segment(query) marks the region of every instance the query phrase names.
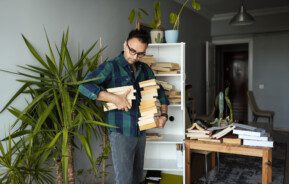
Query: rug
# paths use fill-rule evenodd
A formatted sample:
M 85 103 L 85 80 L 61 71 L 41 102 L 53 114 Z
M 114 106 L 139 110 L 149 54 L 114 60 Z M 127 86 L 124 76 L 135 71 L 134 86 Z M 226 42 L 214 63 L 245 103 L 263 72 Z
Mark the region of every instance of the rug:
M 197 184 L 206 184 L 204 183 L 211 184 L 257 184 L 262 183 L 261 176 L 262 178 L 262 158 L 245 156 L 236 155 L 228 154 L 220 154 L 220 165 L 219 172 L 217 171 L 217 167 L 210 171 L 208 175 L 207 182 L 205 177 L 200 178 Z M 286 156 L 287 147 L 285 143 L 275 143 L 272 154 L 273 154 L 272 159 L 272 184 L 282 184 L 283 182 L 285 170 Z

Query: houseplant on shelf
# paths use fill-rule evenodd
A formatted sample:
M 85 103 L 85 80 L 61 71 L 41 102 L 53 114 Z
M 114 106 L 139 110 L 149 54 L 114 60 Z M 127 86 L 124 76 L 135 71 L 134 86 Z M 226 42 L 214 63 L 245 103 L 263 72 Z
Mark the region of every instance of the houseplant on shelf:
M 151 40 L 152 43 L 162 43 L 163 41 L 163 31 L 160 29 L 161 25 L 161 14 L 160 3 L 159 1 L 154 3 L 154 17 L 150 25 L 152 29 L 150 32 Z
M 138 29 L 139 31 L 140 27 L 140 21 L 142 20 L 143 16 L 144 15 L 148 16 L 148 15 L 147 11 L 141 8 L 133 8 L 130 12 L 128 19 L 129 19 L 130 24 L 132 24 L 133 23 L 137 13 L 137 19 L 136 17 L 135 23 L 136 29 Z
M 182 13 L 184 8 L 186 5 L 190 0 L 186 0 L 182 5 L 178 13 L 172 12 L 171 12 L 169 16 L 170 22 L 171 25 L 172 23 L 173 29 L 171 30 L 166 30 L 165 33 L 166 42 L 169 43 L 176 43 L 178 40 L 179 31 L 180 19 Z M 193 9 L 197 11 L 201 10 L 200 9 L 200 4 L 195 1 L 197 0 L 191 0 L 191 4 Z
M 37 170 L 43 168 L 55 168 L 55 183 L 75 183 L 75 178 L 73 149 L 76 145 L 75 140 L 81 144 L 85 151 L 86 155 L 90 162 L 95 175 L 97 171 L 96 164 L 98 161 L 94 156 L 92 149 L 91 141 L 92 135 L 96 136 L 103 132 L 103 127 L 110 126 L 104 122 L 104 117 L 102 107 L 97 106 L 94 101 L 89 100 L 79 95 L 78 86 L 80 84 L 93 81 L 98 79 L 82 80 L 87 73 L 96 67 L 100 56 L 104 48 L 100 48 L 97 52 L 93 52 L 96 43 L 86 50 L 83 50 L 74 63 L 68 48 L 68 31 L 63 34 L 60 46 L 56 46 L 56 54 L 54 53 L 47 35 L 46 35 L 49 51 L 42 57 L 24 35 L 22 36 L 29 50 L 37 62 L 35 65 L 29 65 L 19 66 L 22 71 L 18 72 L 2 71 L 14 74 L 21 77 L 17 81 L 23 84 L 22 86 L 8 102 L 1 111 L 8 109 L 17 119 L 13 125 L 14 130 L 9 137 L 16 138 L 11 154 L 17 151 L 21 153 L 12 155 L 16 161 L 15 168 L 21 168 L 25 171 L 30 172 L 14 172 L 20 175 L 23 183 L 34 183 L 40 176 L 44 179 L 50 177 L 43 174 L 47 170 Z M 15 99 L 24 94 L 31 96 L 31 100 L 28 102 L 23 111 L 10 106 Z M 9 164 L 0 171 L 0 177 L 6 171 L 10 169 Z M 6 175 L 6 181 L 11 181 L 10 174 Z M 31 171 L 38 171 L 34 176 Z M 35 160 L 25 161 L 29 158 L 33 158 Z M 26 164 L 31 162 L 35 164 Z M 0 144 L 1 151 L 4 153 L 2 149 Z

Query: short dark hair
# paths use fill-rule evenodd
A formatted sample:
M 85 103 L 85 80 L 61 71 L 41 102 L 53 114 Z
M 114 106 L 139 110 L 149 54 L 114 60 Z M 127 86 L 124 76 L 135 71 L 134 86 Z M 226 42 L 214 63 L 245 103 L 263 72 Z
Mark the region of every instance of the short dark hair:
M 143 43 L 148 44 L 149 42 L 150 37 L 147 31 L 143 29 L 137 30 L 139 29 L 134 29 L 136 30 L 132 30 L 129 34 L 127 40 L 127 41 L 133 38 L 136 38 Z

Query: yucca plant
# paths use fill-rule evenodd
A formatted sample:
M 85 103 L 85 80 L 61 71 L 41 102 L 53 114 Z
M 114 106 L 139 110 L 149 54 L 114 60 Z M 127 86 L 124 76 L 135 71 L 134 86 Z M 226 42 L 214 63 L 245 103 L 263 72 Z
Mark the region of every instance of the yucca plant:
M 86 80 L 82 80 L 87 73 L 97 67 L 100 55 L 105 48 L 100 48 L 96 52 L 92 53 L 97 42 L 86 50 L 83 50 L 78 59 L 74 63 L 68 48 L 69 29 L 63 34 L 60 48 L 56 45 L 56 55 L 52 48 L 45 30 L 49 53 L 42 57 L 26 37 L 22 35 L 26 45 L 31 53 L 38 62 L 34 65 L 19 66 L 22 71 L 14 72 L 3 70 L 2 71 L 20 76 L 19 82 L 23 83 L 22 87 L 13 96 L 4 107 L 1 112 L 7 109 L 17 118 L 13 126 L 18 128 L 11 134 L 11 138 L 21 139 L 21 144 L 16 143 L 13 151 L 17 148 L 20 152 L 31 153 L 33 152 L 34 158 L 39 159 L 36 163 L 40 166 L 49 165 L 53 159 L 56 175 L 56 183 L 75 183 L 75 178 L 73 164 L 73 147 L 77 145 L 73 141 L 78 140 L 84 149 L 86 154 L 90 161 L 93 170 L 96 175 L 96 165 L 99 161 L 94 156 L 91 145 L 91 137 L 99 135 L 108 124 L 104 123 L 104 115 L 101 107 L 97 106 L 95 102 L 81 96 L 78 90 L 78 85 L 89 82 L 93 82 L 96 78 Z M 10 106 L 13 101 L 22 94 L 30 94 L 31 100 L 27 102 L 27 105 L 22 111 Z M 15 154 L 15 160 L 20 159 L 22 154 Z M 20 162 L 18 166 L 26 167 L 28 169 L 32 169 Z M 21 173 L 25 179 L 33 176 Z

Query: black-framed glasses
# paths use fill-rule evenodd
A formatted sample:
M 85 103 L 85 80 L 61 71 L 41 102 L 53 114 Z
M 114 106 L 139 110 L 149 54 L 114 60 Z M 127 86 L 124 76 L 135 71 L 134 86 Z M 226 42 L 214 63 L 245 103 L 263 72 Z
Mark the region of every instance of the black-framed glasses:
M 140 58 L 144 56 L 145 56 L 146 52 L 138 52 L 129 46 L 127 42 L 127 46 L 129 50 L 129 53 L 133 55 L 137 55 L 138 58 Z

